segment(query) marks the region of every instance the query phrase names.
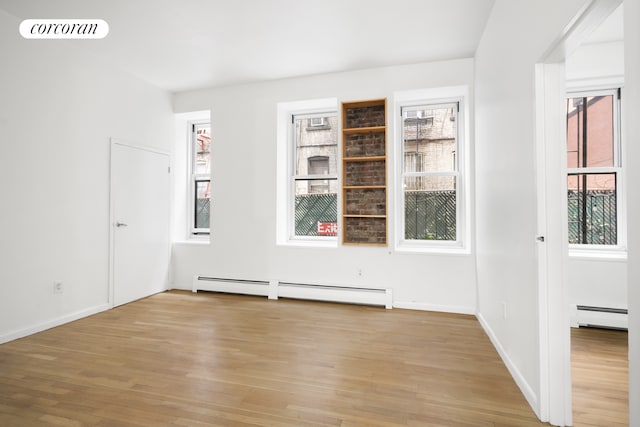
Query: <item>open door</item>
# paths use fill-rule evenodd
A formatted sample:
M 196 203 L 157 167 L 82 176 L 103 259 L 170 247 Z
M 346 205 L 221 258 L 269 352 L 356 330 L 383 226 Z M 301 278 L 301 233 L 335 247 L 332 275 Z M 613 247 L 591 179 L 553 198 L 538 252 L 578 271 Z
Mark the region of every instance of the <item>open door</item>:
M 114 307 L 166 290 L 168 282 L 169 252 L 169 155 L 151 150 L 133 146 L 112 139 L 111 148 L 111 289 L 110 301 Z
M 566 168 L 565 91 L 565 59 L 596 27 L 618 7 L 622 0 L 594 0 L 572 20 L 558 40 L 553 43 L 536 67 L 536 126 L 538 213 L 538 247 L 540 370 L 540 399 L 539 404 L 541 419 L 557 426 L 572 426 L 571 348 L 567 270 L 568 262 L 567 191 Z

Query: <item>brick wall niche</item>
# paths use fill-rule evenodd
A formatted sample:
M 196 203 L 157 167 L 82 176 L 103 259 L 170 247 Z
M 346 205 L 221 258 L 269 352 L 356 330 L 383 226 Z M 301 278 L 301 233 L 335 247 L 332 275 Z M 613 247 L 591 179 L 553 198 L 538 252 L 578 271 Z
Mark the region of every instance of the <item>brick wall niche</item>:
M 343 244 L 387 246 L 387 240 L 387 162 L 386 151 L 386 99 L 377 99 L 373 100 L 342 103 L 343 181 Z

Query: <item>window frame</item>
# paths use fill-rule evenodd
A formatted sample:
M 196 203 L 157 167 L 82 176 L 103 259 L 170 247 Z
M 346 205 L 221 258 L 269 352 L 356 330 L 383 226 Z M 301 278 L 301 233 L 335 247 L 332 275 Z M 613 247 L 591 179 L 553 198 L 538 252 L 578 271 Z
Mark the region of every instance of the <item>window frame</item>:
M 580 257 L 615 258 L 626 256 L 626 216 L 624 212 L 625 197 L 624 186 L 624 166 L 622 135 L 622 107 L 621 96 L 622 88 L 620 84 L 612 87 L 598 88 L 574 88 L 568 89 L 565 95 L 565 99 L 584 97 L 613 96 L 613 167 L 587 167 L 569 168 L 566 160 L 564 164 L 564 177 L 567 182 L 569 175 L 584 174 L 615 174 L 616 184 L 616 216 L 617 228 L 616 233 L 617 241 L 615 245 L 568 243 L 569 255 Z M 568 229 L 568 211 L 566 211 L 565 225 Z M 565 153 L 568 142 L 565 137 Z M 565 117 L 565 134 L 567 122 Z
M 193 120 L 187 122 L 189 131 L 188 168 L 189 183 L 188 186 L 188 209 L 187 213 L 189 220 L 188 219 L 189 234 L 193 239 L 198 237 L 207 238 L 210 236 L 210 227 L 196 227 L 196 206 L 197 198 L 196 194 L 198 182 L 209 182 L 210 187 L 212 182 L 211 175 L 212 170 L 211 165 L 209 174 L 195 173 L 197 134 L 197 128 L 209 127 L 209 134 L 211 135 L 211 120 Z M 210 149 L 210 166 L 211 164 L 211 147 Z
M 340 155 L 339 150 L 339 137 L 336 133 L 336 169 L 335 173 L 316 175 L 309 174 L 303 175 L 296 175 L 296 169 L 297 149 L 295 131 L 295 122 L 297 119 L 304 120 L 309 120 L 308 124 L 311 126 L 311 120 L 315 118 L 325 118 L 329 116 L 334 116 L 338 119 L 338 110 L 331 110 L 308 112 L 291 113 L 291 126 L 289 146 L 290 156 L 290 167 L 289 172 L 290 182 L 288 204 L 288 210 L 289 240 L 320 241 L 337 241 L 337 236 L 299 236 L 295 234 L 295 210 L 296 182 L 301 181 L 307 181 L 308 186 L 312 180 L 326 181 L 330 189 L 330 181 L 335 181 L 337 186 L 339 186 L 338 161 Z M 323 130 L 328 128 L 328 120 L 324 120 Z M 339 190 L 337 190 L 336 197 L 339 197 Z M 338 217 L 335 221 L 338 222 Z
M 335 248 L 338 244 L 338 237 L 339 233 L 335 236 L 295 236 L 295 182 L 293 178 L 295 169 L 295 156 L 294 121 L 296 116 L 320 116 L 330 114 L 336 116 L 339 130 L 340 122 L 340 117 L 338 113 L 338 98 L 324 98 L 299 101 L 277 103 L 277 181 L 276 204 L 276 245 Z M 338 131 L 336 150 L 336 181 L 339 187 L 341 170 L 340 161 L 340 137 Z M 341 193 L 338 190 L 337 198 L 338 214 L 337 219 L 339 223 Z M 329 175 L 320 175 L 316 178 L 325 180 Z M 318 126 L 312 130 L 327 128 Z
M 400 252 L 439 253 L 467 255 L 471 253 L 470 212 L 470 135 L 468 91 L 467 86 L 457 86 L 399 92 L 394 94 L 394 125 L 395 129 L 394 148 L 395 182 L 393 186 L 395 204 L 394 239 L 395 251 Z M 457 131 L 456 152 L 454 158 L 457 170 L 450 172 L 427 172 L 423 174 L 430 176 L 443 176 L 448 175 L 456 177 L 456 241 L 405 239 L 405 235 L 404 172 L 404 161 L 405 157 L 403 133 L 403 109 L 422 106 L 452 105 L 457 104 L 456 118 L 457 122 Z M 411 177 L 417 173 L 410 173 Z

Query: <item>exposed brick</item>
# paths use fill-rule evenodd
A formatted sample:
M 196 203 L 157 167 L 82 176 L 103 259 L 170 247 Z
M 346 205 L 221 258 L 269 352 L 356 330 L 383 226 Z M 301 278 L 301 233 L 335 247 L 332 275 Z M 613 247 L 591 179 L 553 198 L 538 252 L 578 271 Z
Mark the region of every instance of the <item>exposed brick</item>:
M 345 168 L 346 186 L 384 185 L 386 184 L 386 166 L 385 161 L 364 161 L 360 162 L 347 162 Z
M 385 132 L 380 132 L 378 133 L 354 134 L 345 136 L 345 147 L 346 157 L 357 157 L 380 156 L 385 156 Z
M 351 243 L 386 244 L 386 218 L 359 218 L 345 218 L 345 242 Z
M 346 108 L 345 115 L 345 123 L 343 124 L 344 128 L 356 128 L 380 126 L 385 126 L 385 105 L 380 105 L 376 106 L 353 108 Z
M 345 213 L 355 215 L 386 215 L 386 189 L 347 189 L 345 193 Z
M 344 210 L 346 215 L 386 215 L 387 205 L 387 193 L 385 188 L 376 189 L 354 188 L 347 188 L 344 192 Z M 387 223 L 386 218 L 376 218 L 346 217 L 344 221 L 344 243 L 379 244 L 387 244 Z M 375 161 L 345 161 L 344 166 L 344 185 L 348 187 L 369 186 L 386 186 L 386 160 L 377 160 Z M 344 135 L 344 156 L 348 158 L 382 156 L 386 156 L 386 132 L 357 133 Z M 362 107 L 345 108 L 343 119 L 344 129 L 385 126 L 385 104 Z

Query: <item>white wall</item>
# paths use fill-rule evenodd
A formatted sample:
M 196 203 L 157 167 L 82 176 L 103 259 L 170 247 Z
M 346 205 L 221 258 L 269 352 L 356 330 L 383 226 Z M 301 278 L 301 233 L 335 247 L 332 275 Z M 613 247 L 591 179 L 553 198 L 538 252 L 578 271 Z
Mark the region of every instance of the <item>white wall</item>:
M 640 181 L 640 168 L 630 166 L 640 165 L 640 119 L 640 74 L 640 26 L 637 25 L 640 20 L 640 1 L 624 1 L 625 51 L 625 77 L 626 75 L 623 120 L 623 136 L 626 140 L 627 181 L 631 185 L 638 185 Z M 640 285 L 640 228 L 640 193 L 636 190 L 628 192 L 628 215 L 630 219 L 628 227 L 628 285 L 629 323 L 629 361 L 630 426 L 640 425 Z
M 567 85 L 569 88 L 573 87 L 606 86 L 613 84 L 621 84 L 624 74 L 624 41 L 612 41 L 610 42 L 587 44 L 581 46 L 566 59 L 566 75 Z
M 0 11 L 0 51 L 3 59 L 0 69 L 0 157 L 0 192 L 2 196 L 0 222 L 0 343 L 108 307 L 109 191 L 109 137 L 115 137 L 168 151 L 172 149 L 174 126 L 169 94 L 118 71 L 92 57 L 89 53 L 71 46 L 72 42 L 49 40 L 23 40 L 18 32 L 19 20 Z M 64 291 L 61 295 L 52 293 L 55 279 L 63 281 Z M 88 45 L 94 41 L 81 41 Z
M 569 303 L 573 305 L 582 305 L 613 308 L 627 308 L 627 259 L 605 259 L 578 257 L 570 257 L 568 267 Z
M 538 290 L 536 241 L 537 211 L 535 123 L 535 66 L 585 2 L 581 0 L 558 1 L 497 0 L 477 51 L 475 80 L 476 94 L 476 221 L 478 292 L 478 316 L 497 346 L 532 407 L 539 413 L 540 407 L 539 361 Z
M 392 248 L 366 247 L 309 248 L 276 246 L 276 116 L 278 103 L 320 98 L 335 97 L 342 101 L 387 97 L 392 109 L 394 91 L 447 86 L 468 85 L 472 94 L 473 61 L 468 60 L 413 65 L 322 75 L 177 94 L 174 99 L 174 112 L 179 113 L 201 110 L 211 110 L 213 149 L 213 200 L 211 245 L 178 242 L 173 245 L 173 286 L 190 289 L 193 275 L 241 279 L 278 280 L 393 288 L 395 303 L 426 308 L 473 313 L 476 301 L 474 256 L 470 255 L 432 255 L 395 253 Z M 393 121 L 389 116 L 388 141 L 391 147 L 394 132 Z M 393 221 L 393 205 L 388 210 Z
M 615 258 L 581 256 L 574 253 L 570 255 L 568 266 L 569 304 L 574 305 L 583 305 L 616 308 L 627 308 L 627 263 L 625 254 Z M 574 89 L 578 90 L 591 87 L 600 88 L 613 88 L 623 86 L 624 82 L 624 41 L 619 41 L 582 45 L 566 59 L 566 77 L 568 90 Z

